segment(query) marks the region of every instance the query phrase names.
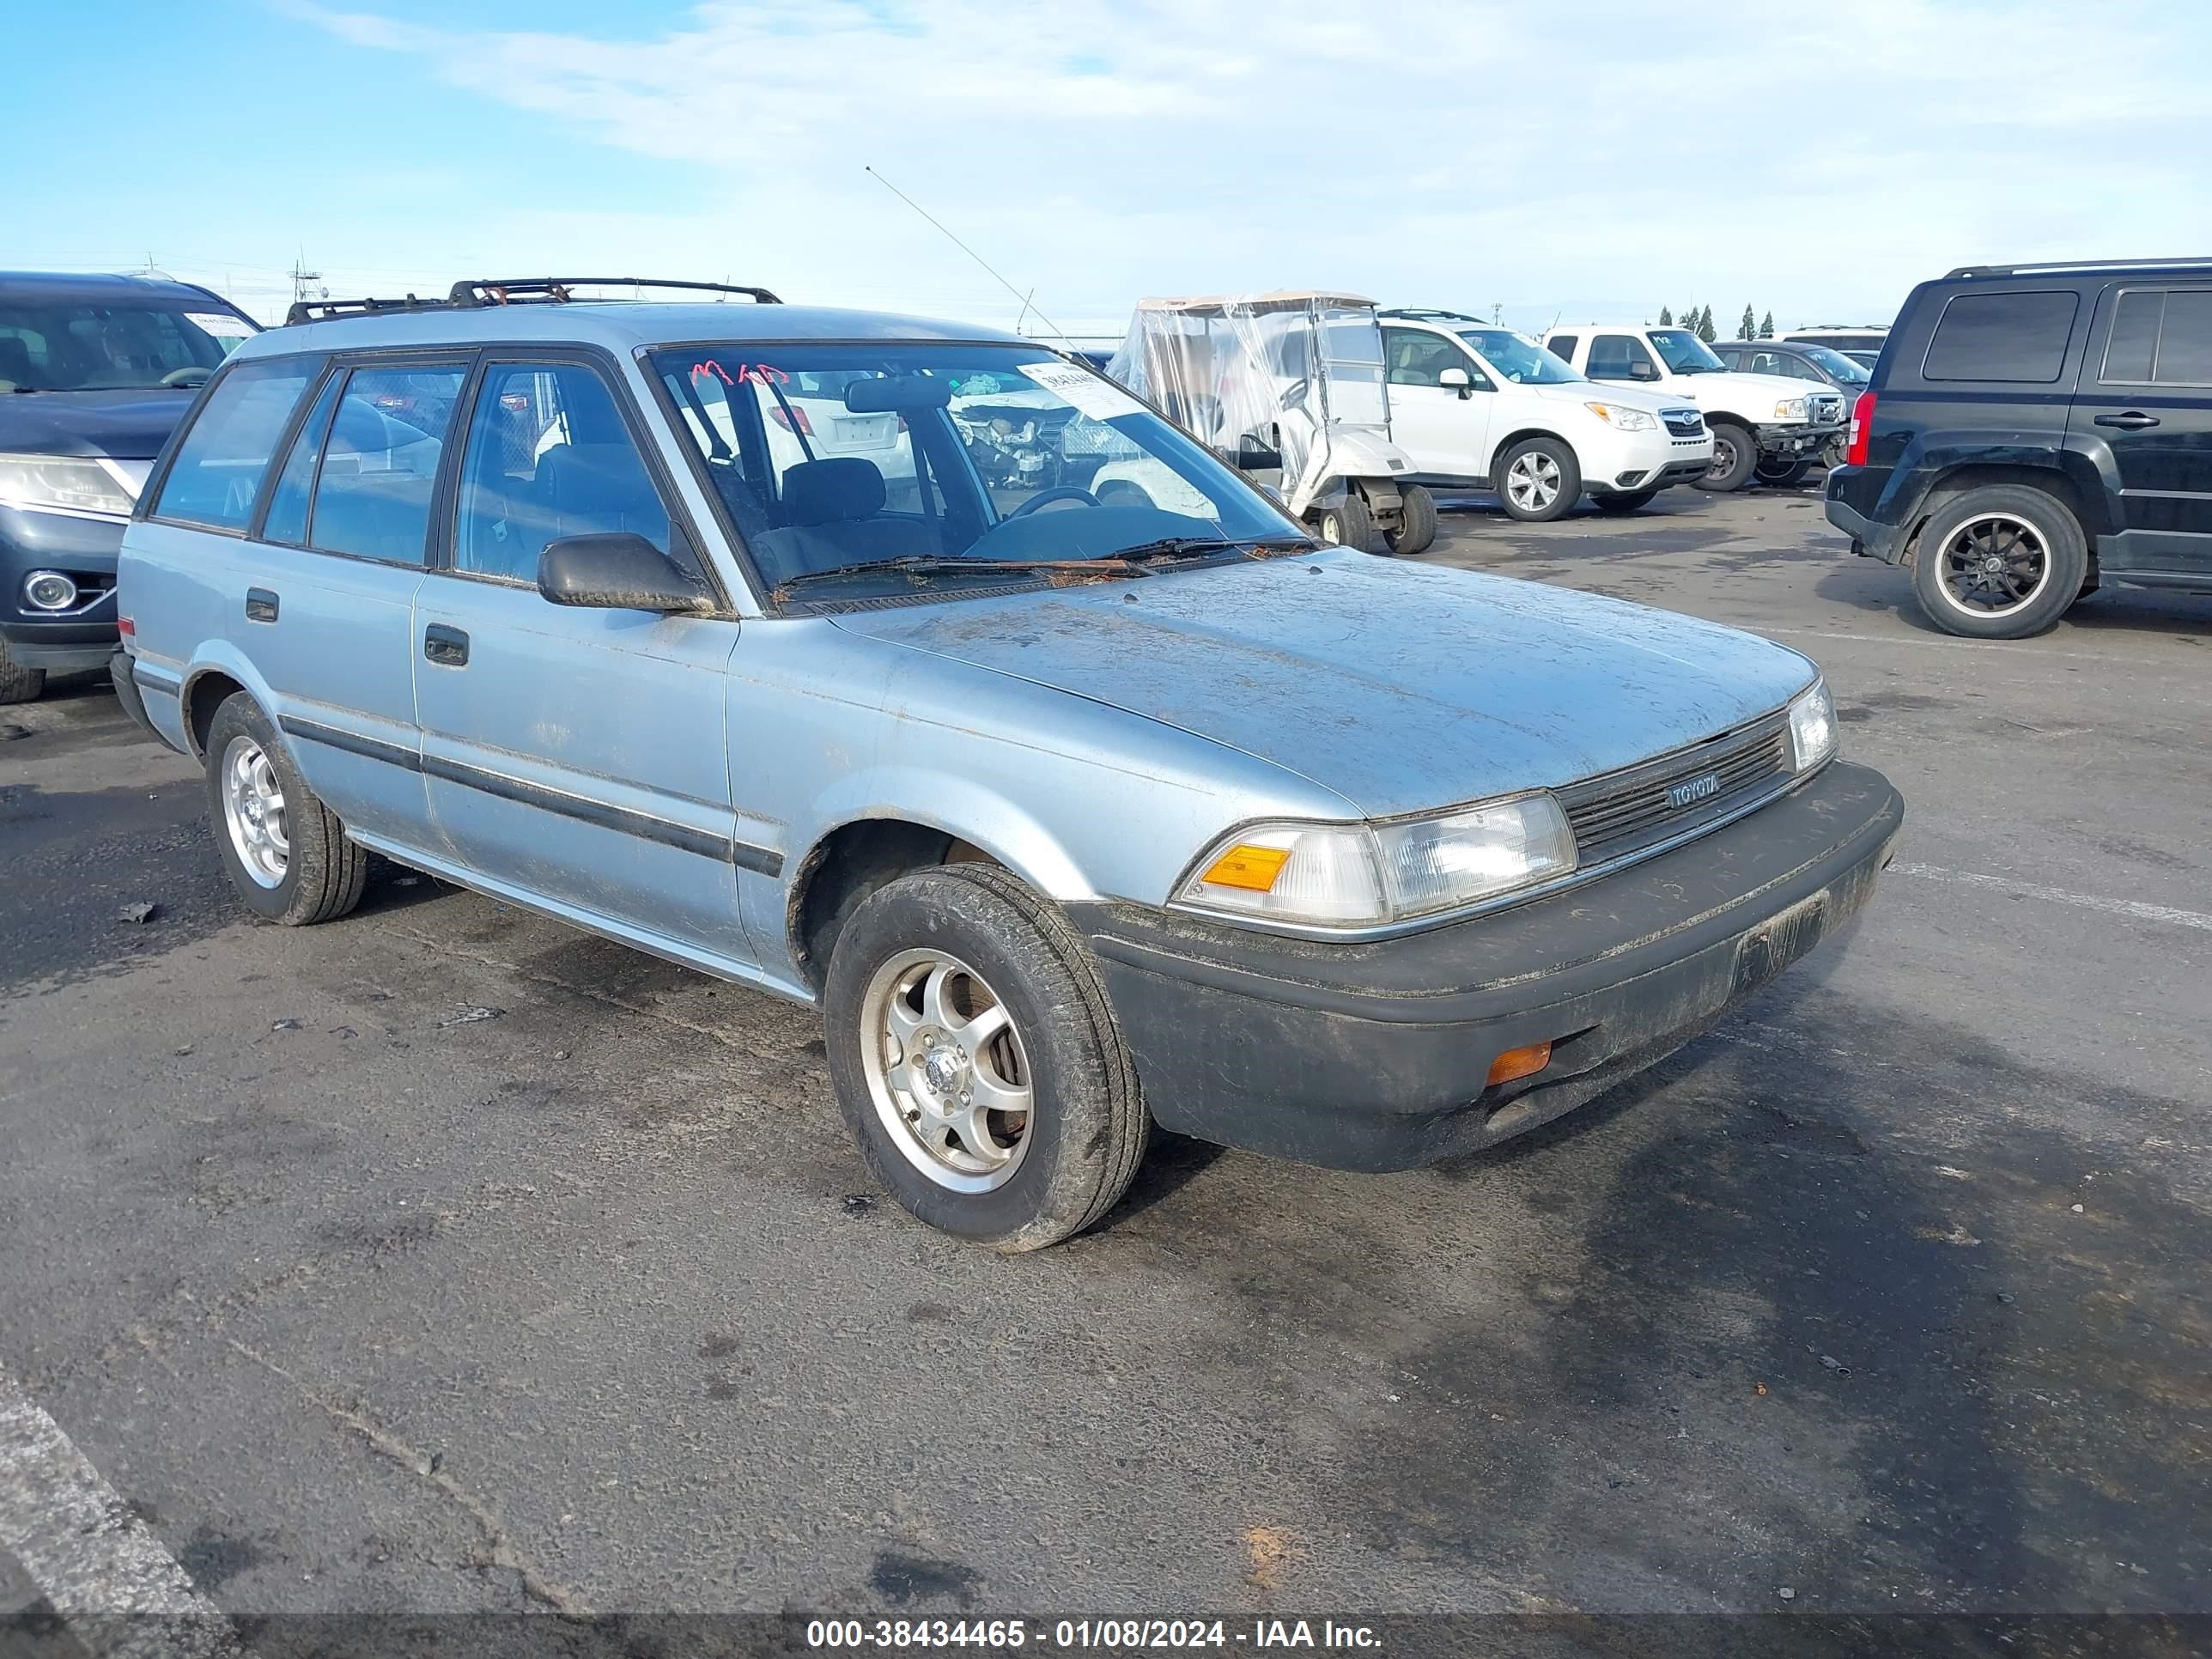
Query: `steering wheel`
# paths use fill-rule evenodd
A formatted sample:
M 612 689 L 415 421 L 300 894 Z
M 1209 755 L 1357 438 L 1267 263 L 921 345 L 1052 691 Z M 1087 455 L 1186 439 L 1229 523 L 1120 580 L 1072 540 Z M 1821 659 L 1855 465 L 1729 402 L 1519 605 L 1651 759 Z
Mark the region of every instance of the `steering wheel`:
M 191 365 L 171 371 L 161 378 L 158 384 L 163 388 L 179 388 L 204 385 L 213 371 L 203 366 Z
M 1007 515 L 1007 521 L 1025 516 L 1055 501 L 1073 501 L 1093 507 L 1102 505 L 1097 496 L 1088 490 L 1076 487 L 1063 486 L 1048 489 L 1036 494 Z

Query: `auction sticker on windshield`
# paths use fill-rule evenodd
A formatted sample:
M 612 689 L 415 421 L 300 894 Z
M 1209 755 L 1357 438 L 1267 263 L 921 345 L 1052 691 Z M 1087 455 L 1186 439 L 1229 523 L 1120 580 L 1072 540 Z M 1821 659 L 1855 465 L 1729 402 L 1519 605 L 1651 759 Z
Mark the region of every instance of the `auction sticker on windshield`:
M 1085 416 L 1102 422 L 1142 412 L 1145 406 L 1121 388 L 1087 370 L 1065 362 L 1020 364 L 1018 371 L 1039 387 L 1054 393 Z
M 246 339 L 255 331 L 250 324 L 240 318 L 227 313 L 185 313 L 185 319 L 210 336 L 220 338 Z

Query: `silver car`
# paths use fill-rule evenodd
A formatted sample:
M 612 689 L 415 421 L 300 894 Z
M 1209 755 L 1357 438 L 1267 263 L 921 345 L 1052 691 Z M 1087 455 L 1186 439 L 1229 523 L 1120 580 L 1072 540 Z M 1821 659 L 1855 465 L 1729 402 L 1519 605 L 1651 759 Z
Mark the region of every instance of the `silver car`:
M 970 325 L 765 303 L 585 303 L 551 283 L 459 286 L 450 301 L 320 308 L 246 343 L 212 380 L 151 478 L 122 550 L 119 686 L 162 739 L 204 762 L 216 845 L 246 908 L 283 924 L 334 921 L 360 901 L 370 852 L 697 969 L 823 1009 L 838 1102 L 872 1170 L 914 1214 L 961 1237 L 1016 1250 L 1062 1240 L 1105 1215 L 1132 1180 L 1152 1126 L 1340 1168 L 1395 1170 L 1476 1151 L 1559 1115 L 1677 1048 L 1809 948 L 1864 901 L 1902 820 L 1900 797 L 1879 774 L 1839 761 L 1829 694 L 1803 656 L 1731 629 L 1575 592 L 1316 545 L 1266 495 L 1085 362 Z M 1162 480 L 1160 497 L 1090 488 L 1109 455 Z M 1009 465 L 997 404 L 1037 465 Z

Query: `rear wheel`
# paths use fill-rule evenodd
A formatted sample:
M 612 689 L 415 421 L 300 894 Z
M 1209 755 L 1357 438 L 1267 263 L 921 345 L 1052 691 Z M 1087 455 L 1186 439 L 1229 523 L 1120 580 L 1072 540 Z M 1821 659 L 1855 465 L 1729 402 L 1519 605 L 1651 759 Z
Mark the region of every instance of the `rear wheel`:
M 1617 514 L 1637 511 L 1649 505 L 1660 492 L 1655 488 L 1627 492 L 1593 492 L 1591 498 L 1594 504 L 1601 512 Z
M 1946 631 L 1971 638 L 2009 639 L 2028 636 L 2048 627 L 2080 597 L 2088 575 L 2086 537 L 2069 508 L 2050 494 L 2027 486 L 2000 485 L 1969 490 L 1940 508 L 1922 530 L 1913 567 L 1913 591 L 1930 620 Z
M 42 696 L 46 678 L 46 670 L 22 666 L 13 660 L 5 641 L 0 641 L 0 706 L 33 701 Z
M 1438 527 L 1437 513 L 1431 493 L 1424 485 L 1402 486 L 1401 528 L 1385 532 L 1385 542 L 1393 554 L 1401 556 L 1418 555 L 1432 544 Z
M 1714 456 L 1706 473 L 1696 481 L 1697 487 L 1715 492 L 1729 492 L 1743 488 L 1752 478 L 1758 459 L 1756 439 L 1749 429 L 1731 421 L 1709 422 L 1714 446 Z
M 209 727 L 205 751 L 210 815 L 226 872 L 242 902 L 259 917 L 285 925 L 307 925 L 337 919 L 357 906 L 365 884 L 369 854 L 344 836 L 343 824 L 308 789 L 268 719 L 249 696 L 236 692 L 218 708 Z
M 1341 501 L 1321 510 L 1315 520 L 1322 541 L 1362 552 L 1372 552 L 1374 535 L 1372 515 L 1364 498 L 1349 488 Z
M 1799 483 L 1814 465 L 1813 460 L 1805 459 L 1790 459 L 1759 462 L 1756 469 L 1756 476 L 1759 483 L 1774 487 L 1790 487 Z
M 915 1217 L 960 1238 L 1012 1252 L 1038 1249 L 1072 1237 L 1103 1217 L 1125 1192 L 1142 1157 L 1150 1126 L 1133 1070 L 1085 945 L 1055 908 L 1005 871 L 988 865 L 957 865 L 920 871 L 888 884 L 860 902 L 837 935 L 823 995 L 829 1059 L 841 1108 L 873 1175 Z

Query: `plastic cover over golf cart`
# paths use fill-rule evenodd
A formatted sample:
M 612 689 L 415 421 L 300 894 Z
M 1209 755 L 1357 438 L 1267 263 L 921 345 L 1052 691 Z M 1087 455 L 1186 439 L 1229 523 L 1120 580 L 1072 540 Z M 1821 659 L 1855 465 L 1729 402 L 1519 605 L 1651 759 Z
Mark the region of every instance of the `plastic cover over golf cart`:
M 1301 513 L 1331 479 L 1348 470 L 1327 465 L 1330 429 L 1364 432 L 1387 442 L 1389 417 L 1381 331 L 1373 301 L 1354 295 L 1301 291 L 1140 301 L 1122 344 L 1107 366 L 1108 375 L 1156 404 L 1177 422 L 1248 471 L 1280 465 L 1282 485 L 1293 511 Z

